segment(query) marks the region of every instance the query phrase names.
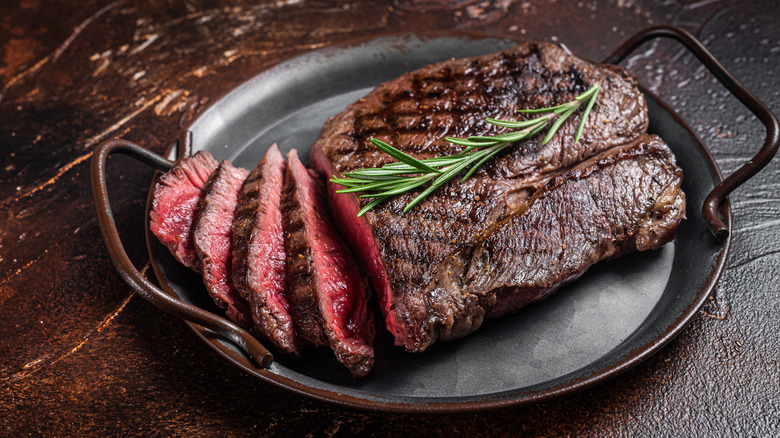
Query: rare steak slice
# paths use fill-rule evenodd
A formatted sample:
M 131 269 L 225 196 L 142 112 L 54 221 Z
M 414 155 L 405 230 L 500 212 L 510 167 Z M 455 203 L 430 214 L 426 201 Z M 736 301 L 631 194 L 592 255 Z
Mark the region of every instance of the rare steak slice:
M 171 169 L 160 177 L 155 186 L 152 208 L 150 215 L 150 229 L 160 242 L 167 247 L 177 260 L 189 268 L 200 270 L 200 263 L 192 240 L 193 222 L 196 208 L 201 195 L 201 191 L 209 177 L 218 165 L 210 153 L 205 151 L 200 151 L 192 156 L 182 159 Z
M 324 191 L 321 182 L 300 163 L 296 150 L 292 150 L 288 155 L 288 167 L 283 198 L 283 217 L 293 318 L 299 335 L 316 345 L 330 345 L 338 359 L 351 371 L 354 377 L 362 377 L 368 374 L 374 363 L 373 339 L 375 332 L 373 315 L 369 307 L 369 287 L 356 261 L 331 224 L 325 205 Z
M 249 172 L 245 169 L 234 167 L 227 161 L 222 161 L 207 182 L 202 191 L 202 195 L 198 204 L 193 225 L 193 242 L 200 261 L 204 283 L 210 295 L 218 306 L 225 309 L 228 318 L 247 329 L 253 327 L 250 309 L 246 300 L 240 296 L 233 285 L 231 276 L 232 262 L 232 226 L 235 209 L 242 184 Z
M 374 147 L 369 140 L 374 136 L 417 158 L 427 158 L 459 153 L 464 147 L 447 142 L 445 136 L 495 135 L 506 130 L 486 123 L 487 117 L 519 121 L 536 115 L 517 114 L 517 110 L 549 107 L 568 102 L 594 85 L 602 86 L 596 103 L 586 122 L 579 143 L 573 140 L 583 112 L 579 110 L 565 122 L 547 144 L 542 144 L 543 134 L 518 142 L 487 162 L 466 183 L 454 178 L 406 214 L 401 209 L 423 189 L 389 199 L 358 219 L 355 213 L 369 201 L 354 194 L 335 194 L 343 187 L 330 183 L 328 189 L 331 206 L 342 234 L 366 266 L 388 327 L 397 343 L 412 351 L 418 351 L 428 345 L 411 342 L 425 335 L 411 332 L 422 322 L 397 304 L 423 299 L 419 294 L 431 281 L 437 265 L 460 246 L 473 244 L 486 229 L 523 205 L 526 199 L 553 176 L 602 151 L 638 141 L 648 126 L 646 102 L 633 77 L 620 67 L 590 63 L 567 53 L 559 47 L 549 44 L 528 42 L 494 54 L 440 62 L 403 75 L 395 80 L 382 84 L 326 123 L 311 153 L 311 166 L 327 176 L 342 176 L 346 171 L 379 166 L 395 160 Z
M 685 196 L 681 189 L 682 173 L 668 147 L 657 136 L 648 136 L 635 145 L 618 148 L 586 162 L 550 181 L 529 199 L 527 205 L 499 224 L 480 241 L 465 246 L 442 262 L 429 287 L 396 303 L 415 325 L 407 332 L 415 334 L 406 343 L 415 350 L 421 350 L 438 338 L 444 340 L 461 337 L 477 329 L 486 317 L 496 317 L 516 310 L 530 303 L 545 299 L 563 285 L 577 278 L 596 262 L 617 257 L 636 250 L 642 251 L 654 249 L 672 240 L 685 213 Z
M 262 334 L 283 352 L 297 354 L 303 345 L 295 333 L 287 295 L 287 272 L 280 203 L 285 170 L 285 162 L 275 143 L 245 180 L 240 192 L 232 224 L 233 242 L 233 257 L 232 276 L 234 285 L 241 295 L 250 304 L 253 320 Z

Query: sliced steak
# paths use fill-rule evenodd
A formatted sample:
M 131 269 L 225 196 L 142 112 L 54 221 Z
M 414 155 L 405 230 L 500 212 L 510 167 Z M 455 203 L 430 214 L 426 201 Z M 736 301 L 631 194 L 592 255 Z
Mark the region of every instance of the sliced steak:
M 300 163 L 296 151 L 292 150 L 288 155 L 288 168 L 283 199 L 283 216 L 290 288 L 291 309 L 298 334 L 316 345 L 330 345 L 338 359 L 358 378 L 367 375 L 374 363 L 373 339 L 375 332 L 373 315 L 369 307 L 369 287 L 355 260 L 331 224 L 325 205 L 324 189 L 321 182 Z
M 604 150 L 636 141 L 646 131 L 648 122 L 645 99 L 630 74 L 616 66 L 592 64 L 570 55 L 555 45 L 528 42 L 494 54 L 437 63 L 406 74 L 397 79 L 383 84 L 326 123 L 311 153 L 312 166 L 323 174 L 340 176 L 350 170 L 378 166 L 394 160 L 371 145 L 369 138 L 376 137 L 418 158 L 427 158 L 458 153 L 463 148 L 445 141 L 444 136 L 492 135 L 505 131 L 485 122 L 486 117 L 519 120 L 527 117 L 516 110 L 554 106 L 569 101 L 595 84 L 600 84 L 602 88 L 579 142 L 575 145 L 573 138 L 582 114 L 582 109 L 564 123 L 551 141 L 542 146 L 542 135 L 517 143 L 486 163 L 465 183 L 454 180 L 438 190 L 405 215 L 401 210 L 418 192 L 396 197 L 382 204 L 358 219 L 355 213 L 368 202 L 353 194 L 335 194 L 341 186 L 330 183 L 328 189 L 331 205 L 342 233 L 367 267 L 388 327 L 398 343 L 415 352 L 424 347 L 408 341 L 424 335 L 411 332 L 419 323 L 413 314 L 397 307 L 398 303 L 422 298 L 419 294 L 430 282 L 436 267 L 446 256 L 463 245 L 472 244 L 488 227 L 522 206 L 526 199 L 554 175 Z
M 190 268 L 200 271 L 200 263 L 192 240 L 193 222 L 196 208 L 201 195 L 201 191 L 209 177 L 218 165 L 210 153 L 205 151 L 199 151 L 195 155 L 182 159 L 171 169 L 160 177 L 155 186 L 152 208 L 150 215 L 150 229 L 160 242 L 166 246 L 178 261 Z
M 634 251 L 654 249 L 672 240 L 685 213 L 685 196 L 680 187 L 682 175 L 670 150 L 657 136 L 646 136 L 638 144 L 618 148 L 588 161 L 553 179 L 529 199 L 526 207 L 516 212 L 473 245 L 465 246 L 442 262 L 433 281 L 427 288 L 396 302 L 415 323 L 408 332 L 415 334 L 407 340 L 408 349 L 421 350 L 439 338 L 445 340 L 461 337 L 477 329 L 486 317 L 496 317 L 516 310 L 530 303 L 545 299 L 563 285 L 579 277 L 594 263 Z
M 287 287 L 286 258 L 282 228 L 282 217 L 280 209 L 281 192 L 284 180 L 285 162 L 275 143 L 245 180 L 241 189 L 232 225 L 233 241 L 232 277 L 234 285 L 241 295 L 250 304 L 253 320 L 263 335 L 283 352 L 298 354 L 302 345 L 295 333 L 288 299 L 286 295 Z
M 231 278 L 232 262 L 232 226 L 235 209 L 242 184 L 249 172 L 245 169 L 234 167 L 227 161 L 222 161 L 204 186 L 197 208 L 193 225 L 193 241 L 201 266 L 204 284 L 216 304 L 226 310 L 227 317 L 246 329 L 253 327 L 250 308 L 246 300 L 239 295 L 234 286 Z

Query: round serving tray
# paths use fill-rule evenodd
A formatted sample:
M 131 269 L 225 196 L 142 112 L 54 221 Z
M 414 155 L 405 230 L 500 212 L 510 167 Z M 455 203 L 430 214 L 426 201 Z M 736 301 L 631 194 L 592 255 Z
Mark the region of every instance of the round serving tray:
M 112 216 L 105 176 L 106 158 L 113 153 L 124 153 L 162 170 L 172 167 L 174 157 L 201 150 L 251 169 L 274 141 L 283 152 L 296 148 L 304 160 L 325 121 L 380 83 L 433 62 L 494 52 L 517 43 L 512 40 L 457 34 L 389 36 L 321 49 L 281 63 L 242 84 L 210 107 L 187 128 L 168 151 L 168 160 L 125 140 L 112 139 L 98 146 L 92 161 L 92 184 L 98 220 L 110 257 L 123 279 L 155 306 L 185 320 L 195 333 L 227 360 L 264 381 L 307 396 L 345 406 L 388 412 L 450 412 L 496 408 L 534 402 L 579 390 L 614 376 L 652 355 L 682 330 L 704 303 L 721 275 L 730 245 L 731 212 L 725 196 L 765 166 L 775 154 L 780 143 L 780 124 L 770 110 L 746 89 L 690 34 L 673 26 L 657 26 L 638 33 L 617 49 L 607 62 L 618 62 L 646 40 L 661 37 L 676 39 L 697 56 L 719 80 L 765 124 L 768 138 L 756 156 L 723 181 L 712 157 L 696 135 L 670 107 L 646 90 L 651 133 L 659 134 L 673 150 L 684 173 L 683 188 L 687 198 L 687 218 L 680 226 L 675 240 L 660 249 L 600 264 L 547 300 L 527 307 L 514 314 L 488 321 L 479 330 L 463 339 L 437 343 L 423 353 L 410 354 L 395 346 L 379 320 L 376 344 L 376 366 L 367 378 L 354 380 L 326 348 L 310 349 L 300 358 L 269 354 L 263 345 L 229 321 L 208 297 L 199 275 L 181 266 L 149 232 L 147 202 L 146 237 L 152 266 L 163 290 L 159 289 L 134 268 L 123 248 Z
M 659 99 L 646 92 L 651 123 L 649 130 L 667 140 L 685 174 L 683 188 L 687 197 L 688 217 L 681 226 L 675 241 L 654 252 L 636 253 L 618 260 L 600 264 L 544 302 L 530 306 L 513 315 L 487 322 L 478 331 L 461 340 L 438 343 L 422 354 L 412 354 L 392 345 L 392 337 L 380 328 L 376 342 L 376 365 L 368 378 L 355 380 L 326 347 L 311 351 L 299 359 L 276 354 L 275 361 L 266 370 L 259 367 L 234 344 L 195 324 L 190 325 L 205 341 L 232 362 L 257 377 L 301 393 L 345 405 L 395 411 L 436 410 L 459 410 L 505 405 L 540 399 L 588 385 L 613 375 L 646 358 L 677 333 L 703 303 L 720 274 L 730 241 L 718 242 L 708 230 L 699 207 L 721 177 L 711 155 L 684 122 Z M 494 38 L 390 36 L 344 47 L 334 47 L 312 52 L 273 67 L 244 83 L 212 106 L 187 129 L 192 132 L 192 152 L 206 150 L 241 167 L 252 169 L 274 141 L 284 153 L 295 147 L 304 161 L 324 122 L 382 82 L 431 63 L 447 59 L 491 53 L 514 45 L 515 41 Z M 219 314 L 223 313 L 209 299 L 199 275 L 181 265 L 147 232 L 150 253 L 159 282 L 182 300 Z M 168 155 L 175 159 L 175 144 Z

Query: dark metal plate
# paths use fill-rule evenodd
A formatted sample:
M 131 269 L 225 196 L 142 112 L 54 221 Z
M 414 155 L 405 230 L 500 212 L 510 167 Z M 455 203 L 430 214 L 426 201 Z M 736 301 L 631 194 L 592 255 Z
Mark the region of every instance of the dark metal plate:
M 650 131 L 663 137 L 675 153 L 685 175 L 683 187 L 688 201 L 688 219 L 682 223 L 675 241 L 654 252 L 634 254 L 619 260 L 600 264 L 544 302 L 530 306 L 513 315 L 486 322 L 480 330 L 461 340 L 438 343 L 422 354 L 410 354 L 392 345 L 392 337 L 380 328 L 376 344 L 376 366 L 367 379 L 353 380 L 327 349 L 312 350 L 299 360 L 278 354 L 269 369 L 260 369 L 235 347 L 199 326 L 190 324 L 197 334 L 228 359 L 259 378 L 300 393 L 344 405 L 386 411 L 452 411 L 491 408 L 535 401 L 577 390 L 618 374 L 648 357 L 676 335 L 699 309 L 719 278 L 731 241 L 717 242 L 708 231 L 700 209 L 706 196 L 721 179 L 717 166 L 701 142 L 677 115 L 653 95 L 646 93 L 650 112 Z M 435 61 L 494 52 L 513 45 L 513 41 L 465 36 L 391 36 L 349 46 L 323 49 L 295 58 L 252 78 L 212 106 L 189 127 L 193 134 L 193 150 L 210 150 L 215 157 L 251 169 L 273 142 L 278 143 L 283 153 L 295 147 L 305 159 L 325 120 L 382 82 Z M 182 300 L 221 314 L 209 299 L 198 275 L 179 265 L 162 246 L 150 239 L 150 253 L 157 276 L 165 289 L 176 293 Z M 730 211 L 726 205 L 725 216 L 730 226 Z

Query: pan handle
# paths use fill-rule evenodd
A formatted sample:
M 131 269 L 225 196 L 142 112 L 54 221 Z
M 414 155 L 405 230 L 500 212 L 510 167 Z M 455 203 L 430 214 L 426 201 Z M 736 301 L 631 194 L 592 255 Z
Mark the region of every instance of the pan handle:
M 729 230 L 718 215 L 718 209 L 731 192 L 752 177 L 770 162 L 776 153 L 780 142 L 780 123 L 772 111 L 734 77 L 706 48 L 701 42 L 688 32 L 679 27 L 666 25 L 647 28 L 633 36 L 602 62 L 616 65 L 643 43 L 656 38 L 670 38 L 676 40 L 696 56 L 711 73 L 763 123 L 766 129 L 767 137 L 762 147 L 755 156 L 715 187 L 706 198 L 702 209 L 710 230 L 718 240 L 722 241 L 728 237 Z
M 104 142 L 98 146 L 93 155 L 91 166 L 91 176 L 93 196 L 96 207 L 100 229 L 111 259 L 124 281 L 148 301 L 165 312 L 207 328 L 226 337 L 242 348 L 264 369 L 274 361 L 271 353 L 251 335 L 228 320 L 184 302 L 156 287 L 138 271 L 127 256 L 117 230 L 109 201 L 106 182 L 106 162 L 109 155 L 116 153 L 124 154 L 163 171 L 171 168 L 174 163 L 131 142 L 119 139 L 113 139 Z M 179 152 L 186 150 L 186 146 L 189 142 L 189 135 L 185 135 L 179 142 Z

